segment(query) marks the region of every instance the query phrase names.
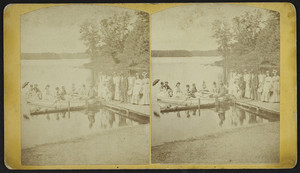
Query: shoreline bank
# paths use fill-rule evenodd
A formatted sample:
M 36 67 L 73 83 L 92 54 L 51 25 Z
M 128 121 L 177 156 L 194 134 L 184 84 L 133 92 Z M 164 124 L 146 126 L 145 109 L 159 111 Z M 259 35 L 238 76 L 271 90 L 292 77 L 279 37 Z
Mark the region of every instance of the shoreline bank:
M 86 164 L 124 164 L 149 164 L 149 123 L 144 125 L 139 125 L 126 128 L 122 128 L 81 138 L 48 144 L 40 145 L 35 147 L 23 149 L 21 151 L 21 160 L 23 165 L 63 165 Z
M 152 146 L 152 163 L 171 164 L 175 163 L 178 164 L 241 164 L 246 163 L 248 164 L 278 163 L 280 158 L 279 156 L 280 146 L 280 135 L 279 131 L 281 122 L 277 121 L 240 128 L 231 129 L 223 132 L 220 132 L 190 139 L 166 143 L 162 145 Z

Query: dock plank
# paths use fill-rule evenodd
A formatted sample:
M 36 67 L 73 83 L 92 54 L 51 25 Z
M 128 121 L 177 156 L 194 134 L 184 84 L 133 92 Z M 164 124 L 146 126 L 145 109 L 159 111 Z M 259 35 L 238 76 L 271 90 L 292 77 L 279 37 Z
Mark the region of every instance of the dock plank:
M 236 104 L 240 105 L 245 106 L 253 107 L 265 110 L 271 112 L 278 114 L 280 114 L 280 103 L 270 103 L 264 102 L 248 99 L 240 99 L 236 101 Z
M 134 113 L 148 117 L 150 117 L 150 106 L 148 105 L 134 105 L 130 103 L 124 103 L 116 101 L 100 101 L 102 105 L 110 107 L 119 108 L 120 110 L 124 109 L 122 110 L 127 110 L 133 113 Z

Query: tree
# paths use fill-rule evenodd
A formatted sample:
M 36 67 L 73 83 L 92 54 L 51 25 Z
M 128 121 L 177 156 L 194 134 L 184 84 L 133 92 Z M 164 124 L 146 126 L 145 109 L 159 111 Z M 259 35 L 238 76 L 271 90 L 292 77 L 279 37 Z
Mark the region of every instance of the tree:
M 100 25 L 100 31 L 101 35 L 103 38 L 104 46 L 102 50 L 102 55 L 111 57 L 114 61 L 116 64 L 120 63 L 120 59 L 117 56 L 118 54 L 123 52 L 124 48 L 124 44 L 129 32 L 130 17 L 128 13 L 123 13 L 120 15 L 114 14 L 113 16 L 106 19 L 101 20 Z
M 136 11 L 137 18 L 133 25 L 133 29 L 132 30 L 128 35 L 127 39 L 125 43 L 124 51 L 120 56 L 127 59 L 131 64 L 132 62 L 136 64 L 141 63 L 148 64 L 149 62 L 149 53 L 150 55 L 149 48 L 149 14 L 139 11 L 137 13 Z
M 269 11 L 269 16 L 265 23 L 265 27 L 261 30 L 258 36 L 257 41 L 256 47 L 255 49 L 259 55 L 261 59 L 260 61 L 266 61 L 273 62 L 278 65 L 279 65 L 280 53 L 280 14 L 277 12 L 273 11 Z
M 87 48 L 86 52 L 91 56 L 94 61 L 99 54 L 100 48 L 103 43 L 103 42 L 101 39 L 99 31 L 99 26 L 96 21 L 86 21 L 80 25 L 80 33 L 81 35 L 80 40 L 82 40 Z
M 262 26 L 262 14 L 259 10 L 255 10 L 251 12 L 247 11 L 243 15 L 233 18 L 232 22 L 233 26 L 232 28 L 233 30 L 233 37 L 236 42 L 233 45 L 234 52 L 238 55 L 246 54 L 251 52 L 251 51 L 255 50 L 256 45 L 258 36 Z
M 232 33 L 230 32 L 230 28 L 228 24 L 228 23 L 219 20 L 215 20 L 212 25 L 213 35 L 214 39 L 215 38 L 218 45 L 218 50 L 221 54 L 225 61 L 224 76 L 224 80 L 226 80 L 227 76 L 228 59 L 231 51 L 232 39 Z

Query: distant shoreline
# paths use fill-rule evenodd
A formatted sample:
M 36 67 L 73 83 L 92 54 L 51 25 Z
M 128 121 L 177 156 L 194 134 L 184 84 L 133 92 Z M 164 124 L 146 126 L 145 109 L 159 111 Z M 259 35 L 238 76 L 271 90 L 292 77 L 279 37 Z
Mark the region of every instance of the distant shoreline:
M 51 60 L 68 59 L 86 59 L 90 58 L 88 54 L 84 53 L 21 53 L 21 60 Z
M 152 50 L 151 53 L 151 57 L 189 57 L 206 56 L 220 56 L 220 53 L 216 50 L 205 50 L 207 51 L 194 50 L 190 51 L 186 50 Z

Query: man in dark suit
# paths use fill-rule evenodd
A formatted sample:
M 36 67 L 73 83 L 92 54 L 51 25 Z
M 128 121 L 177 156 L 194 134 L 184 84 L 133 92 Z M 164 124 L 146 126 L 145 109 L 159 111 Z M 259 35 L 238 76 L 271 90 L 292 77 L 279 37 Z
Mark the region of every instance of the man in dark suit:
M 258 100 L 257 92 L 258 86 L 258 76 L 256 72 L 255 74 L 253 70 L 251 70 L 250 77 L 250 98 L 253 100 Z

